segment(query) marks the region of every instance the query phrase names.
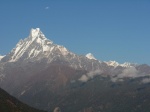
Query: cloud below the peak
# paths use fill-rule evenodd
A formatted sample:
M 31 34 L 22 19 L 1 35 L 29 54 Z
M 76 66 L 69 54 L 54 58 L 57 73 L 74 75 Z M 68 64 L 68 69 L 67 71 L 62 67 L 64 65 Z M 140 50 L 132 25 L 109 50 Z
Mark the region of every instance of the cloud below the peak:
M 123 78 L 136 78 L 141 77 L 150 76 L 150 74 L 143 73 L 139 73 L 141 72 L 139 71 L 134 67 L 131 67 L 124 69 L 121 74 L 116 75 L 115 77 L 111 77 L 111 81 L 113 82 L 122 81 L 125 79 Z M 150 78 L 145 78 L 140 81 L 143 83 L 149 83 L 150 82 Z
M 117 76 L 119 78 L 129 77 L 130 79 L 130 77 L 134 78 L 138 76 L 137 73 L 138 75 L 138 71 L 135 67 L 132 67 L 124 69 L 122 73 Z
M 91 71 L 88 73 L 81 76 L 78 80 L 82 82 L 86 82 L 91 79 L 92 79 L 96 76 L 102 74 L 104 72 L 101 70 L 94 70 L 96 71 Z
M 141 82 L 144 83 L 150 83 L 150 78 L 144 78 L 144 80 L 143 78 Z

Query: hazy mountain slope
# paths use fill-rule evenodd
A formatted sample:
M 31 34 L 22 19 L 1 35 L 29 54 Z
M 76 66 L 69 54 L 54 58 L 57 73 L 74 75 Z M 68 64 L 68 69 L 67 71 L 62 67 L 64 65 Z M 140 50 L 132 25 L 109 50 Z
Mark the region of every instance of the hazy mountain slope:
M 66 109 L 64 106 L 65 111 L 69 112 L 70 110 L 71 112 L 71 108 L 67 107 L 69 106 L 75 109 L 74 112 L 81 110 L 83 112 L 84 112 L 84 110 L 92 109 L 92 112 L 96 112 L 100 111 L 105 112 L 142 112 L 140 111 L 149 112 L 150 110 L 150 88 L 149 90 L 150 86 L 149 84 L 140 84 L 140 79 L 136 79 L 132 80 L 131 79 L 127 79 L 123 82 L 118 82 L 114 83 L 109 80 L 110 79 L 100 77 L 96 77 L 95 79 L 89 81 L 85 84 L 81 84 L 83 85 L 79 87 L 78 86 L 71 91 L 73 92 L 62 101 L 59 105 L 66 104 Z M 63 102 L 67 102 L 67 104 L 65 103 Z
M 22 103 L 15 98 L 11 96 L 3 90 L 1 88 L 0 90 L 0 112 L 46 112 L 44 111 L 38 110 L 28 106 L 26 104 Z
M 105 77 L 97 76 L 95 78 L 90 80 L 86 82 L 82 82 L 78 81 L 67 83 L 68 84 L 57 87 L 59 86 L 54 85 L 54 88 L 49 88 L 50 86 L 42 86 L 47 84 L 41 84 L 46 82 L 48 81 L 35 81 L 39 83 L 33 84 L 31 85 L 33 86 L 30 91 L 24 92 L 24 95 L 20 95 L 20 99 L 26 102 L 35 107 L 42 108 L 44 108 L 52 111 L 56 106 L 60 107 L 62 111 L 67 112 L 71 112 L 69 111 L 76 112 L 86 112 L 83 110 L 88 110 L 92 109 L 92 112 L 96 112 L 100 111 L 105 112 L 142 112 L 140 111 L 149 112 L 150 110 L 150 84 L 148 83 L 141 83 L 142 78 L 130 79 L 126 79 L 122 82 L 112 82 L 109 77 Z M 57 80 L 57 82 L 62 84 L 62 83 Z M 26 99 L 30 99 L 30 101 L 28 100 Z M 50 85 L 52 86 L 53 84 Z

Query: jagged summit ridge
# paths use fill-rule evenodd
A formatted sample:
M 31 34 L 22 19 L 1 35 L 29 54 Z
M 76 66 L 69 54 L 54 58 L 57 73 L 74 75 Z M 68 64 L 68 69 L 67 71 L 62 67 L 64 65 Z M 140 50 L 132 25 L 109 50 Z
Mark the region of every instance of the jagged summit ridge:
M 29 38 L 33 40 L 31 41 L 34 41 L 36 39 L 38 43 L 41 43 L 41 41 L 48 40 L 52 45 L 53 42 L 52 41 L 47 39 L 40 29 L 40 28 L 33 29 L 33 27 L 30 32 Z
M 39 28 L 35 28 L 37 29 L 31 29 L 30 34 L 28 37 L 23 40 L 20 40 L 16 46 L 11 52 L 8 57 L 8 54 L 7 57 L 7 61 L 12 62 L 13 62 L 17 61 L 21 59 L 22 60 L 26 60 L 36 58 L 37 60 L 45 57 L 49 57 L 52 53 L 53 50 L 60 50 L 56 53 L 60 52 L 64 55 L 68 53 L 68 50 L 64 47 L 59 45 L 53 44 L 53 42 L 45 37 L 45 36 Z
M 101 64 L 98 60 L 96 60 L 92 54 L 88 54 L 87 57 L 82 55 L 81 56 L 71 52 L 63 46 L 55 44 L 50 40 L 45 37 L 45 36 L 39 28 L 35 28 L 37 29 L 31 29 L 30 33 L 28 37 L 24 39 L 19 41 L 14 49 L 2 59 L 2 62 L 15 62 L 24 64 L 22 63 L 26 62 L 43 62 L 48 64 L 53 63 L 63 63 L 68 66 L 72 67 L 76 69 L 82 69 L 80 68 L 87 70 L 95 70 L 100 68 Z
M 46 42 L 44 41 L 49 41 L 48 45 L 49 44 L 52 44 L 53 42 L 45 37 L 45 36 L 40 29 L 40 28 L 33 29 L 33 27 L 30 32 L 30 35 L 27 37 L 33 41 L 36 40 L 37 43 L 41 43 L 39 44 Z
M 109 66 L 115 67 L 115 68 L 119 66 L 124 67 L 132 67 L 138 65 L 136 64 L 135 64 L 127 62 L 121 64 L 115 61 L 107 61 L 109 62 L 104 62 Z
M 19 62 L 23 63 L 23 61 L 28 62 L 43 62 L 42 60 L 47 63 L 57 62 L 58 63 L 63 63 L 76 69 L 82 69 L 80 68 L 91 71 L 89 70 L 105 69 L 104 71 L 106 70 L 108 66 L 112 66 L 115 67 L 120 66 L 124 67 L 128 67 L 132 64 L 120 64 L 117 62 L 113 61 L 107 62 L 103 62 L 96 59 L 93 55 L 94 54 L 89 53 L 85 56 L 81 55 L 77 55 L 71 52 L 63 46 L 55 44 L 50 40 L 46 38 L 46 37 L 39 28 L 35 28 L 37 29 L 31 29 L 28 37 L 22 40 L 22 39 L 18 42 L 15 48 L 8 54 L 3 58 L 2 58 L 1 62 Z

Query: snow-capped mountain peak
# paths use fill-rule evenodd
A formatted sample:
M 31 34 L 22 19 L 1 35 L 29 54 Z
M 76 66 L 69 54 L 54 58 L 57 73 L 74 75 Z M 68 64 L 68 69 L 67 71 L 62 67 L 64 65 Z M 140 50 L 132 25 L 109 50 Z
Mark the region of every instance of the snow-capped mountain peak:
M 41 28 L 32 29 L 34 28 L 32 28 L 30 33 L 31 37 L 37 37 L 38 33 L 39 35 L 40 29 Z
M 93 55 L 92 53 L 89 53 L 85 56 L 89 59 L 92 59 L 97 60 Z
M 76 69 L 85 68 L 83 69 L 90 70 L 94 70 L 99 69 L 99 67 L 104 63 L 102 62 L 97 60 L 93 55 L 94 54 L 89 53 L 85 56 L 79 56 L 71 52 L 63 46 L 55 44 L 50 40 L 45 37 L 45 36 L 39 28 L 35 28 L 37 29 L 31 29 L 29 36 L 23 40 L 21 39 L 13 50 L 3 58 L 0 58 L 1 62 L 20 62 L 22 63 L 23 61 L 28 62 L 34 62 L 38 61 L 40 62 L 43 60 L 47 63 L 57 62 L 66 63 L 70 66 Z M 125 67 L 129 67 L 132 65 L 129 63 L 119 64 L 118 62 L 114 61 L 108 61 L 110 62 L 105 62 L 108 66 L 112 66 L 115 67 L 120 66 Z
M 45 37 L 45 36 L 39 28 L 35 28 L 37 29 L 31 29 L 29 36 L 27 38 L 23 39 L 20 40 L 14 49 L 1 60 L 3 62 L 10 62 L 21 63 L 36 62 L 40 62 L 49 64 L 52 63 L 63 63 L 72 67 L 76 69 L 82 69 L 80 68 L 87 70 L 98 70 L 102 63 L 95 58 L 91 53 L 89 53 L 85 56 L 80 56 L 75 54 L 71 52 L 63 46 L 55 44 L 50 40 Z
M 52 44 L 53 42 L 47 39 L 43 33 L 40 31 L 40 28 L 33 29 L 33 27 L 30 32 L 30 34 L 28 38 L 32 40 L 32 41 L 36 40 L 38 44 L 39 42 L 41 45 L 41 43 L 46 41 L 47 40 L 49 41 L 49 44 Z
M 71 58 L 72 53 L 70 52 L 64 47 L 60 45 L 54 44 L 51 40 L 47 39 L 40 29 L 41 28 L 37 28 L 35 29 L 31 29 L 30 33 L 28 37 L 22 40 L 23 39 L 21 39 L 13 50 L 6 56 L 5 61 L 14 62 L 19 61 L 17 60 L 28 61 L 34 61 L 44 59 L 44 58 L 47 59 L 48 62 L 51 62 L 52 60 L 56 60 L 56 58 L 64 58 L 68 59 L 66 57 L 68 54 Z

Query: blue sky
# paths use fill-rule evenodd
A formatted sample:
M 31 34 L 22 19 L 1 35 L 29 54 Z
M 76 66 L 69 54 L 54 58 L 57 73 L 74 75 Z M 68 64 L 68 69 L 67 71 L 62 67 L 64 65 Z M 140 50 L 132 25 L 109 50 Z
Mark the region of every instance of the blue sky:
M 80 55 L 84 55 L 90 52 L 98 59 L 104 61 L 115 60 L 121 63 L 126 62 L 131 62 L 140 64 L 145 63 L 150 64 L 150 0 L 23 0 L 0 0 L 0 54 L 4 55 L 10 52 L 12 48 L 14 48 L 17 42 L 21 39 L 26 38 L 29 34 L 31 28 L 35 28 L 39 27 L 46 37 L 56 43 L 64 46 L 73 52 Z

